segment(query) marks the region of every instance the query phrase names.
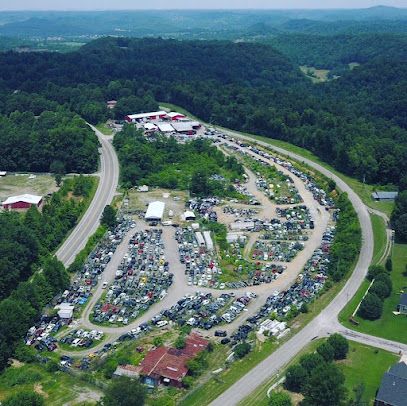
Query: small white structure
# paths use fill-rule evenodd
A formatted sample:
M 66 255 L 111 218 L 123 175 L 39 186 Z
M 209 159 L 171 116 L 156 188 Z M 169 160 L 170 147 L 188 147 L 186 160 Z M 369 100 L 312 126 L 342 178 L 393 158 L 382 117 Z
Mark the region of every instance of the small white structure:
M 276 320 L 265 319 L 260 325 L 258 332 L 262 335 L 265 331 L 269 331 L 270 335 L 276 336 L 280 336 L 283 332 L 285 332 L 287 328 L 287 326 L 286 322 L 280 322 Z
M 5 171 L 0 171 L 0 177 L 6 176 L 7 174 L 7 172 Z
M 163 217 L 165 206 L 165 202 L 155 201 L 149 204 L 145 215 L 145 220 L 148 221 L 161 221 Z
M 69 303 L 62 303 L 56 306 L 55 305 L 55 309 L 59 309 L 57 313 L 60 318 L 64 320 L 67 320 L 72 319 L 73 316 L 74 306 Z
M 146 132 L 147 131 L 151 132 L 153 131 L 157 131 L 158 127 L 155 124 L 151 123 L 145 123 L 143 126 Z
M 199 227 L 199 223 L 192 223 L 191 226 L 193 230 L 199 230 L 200 226 Z
M 160 132 L 165 133 L 169 133 L 174 132 L 174 129 L 172 125 L 168 123 L 158 123 L 157 126 Z
M 139 186 L 137 189 L 138 192 L 147 192 L 149 191 L 149 187 L 146 185 L 141 185 L 143 186 Z
M 185 221 L 192 221 L 196 219 L 196 218 L 195 214 L 191 211 L 185 211 L 184 213 L 184 217 Z
M 247 240 L 247 236 L 242 232 L 234 232 L 230 233 L 227 233 L 226 239 L 229 244 L 237 242 L 243 242 L 243 243 Z
M 206 246 L 209 251 L 212 251 L 214 249 L 214 245 L 210 234 L 210 231 L 204 231 L 203 234 L 205 240 Z

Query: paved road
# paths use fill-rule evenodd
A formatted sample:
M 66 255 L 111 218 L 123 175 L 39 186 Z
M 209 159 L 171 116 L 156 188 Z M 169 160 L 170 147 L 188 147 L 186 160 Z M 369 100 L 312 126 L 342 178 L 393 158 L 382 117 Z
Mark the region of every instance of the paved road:
M 212 406 L 235 405 L 249 395 L 263 382 L 271 377 L 291 359 L 316 336 L 322 336 L 339 331 L 356 341 L 375 346 L 384 346 L 392 352 L 407 351 L 407 346 L 345 329 L 337 320 L 339 312 L 353 296 L 364 279 L 373 256 L 373 232 L 369 214 L 367 208 L 356 193 L 340 178 L 322 166 L 297 154 L 261 141 L 257 141 L 258 144 L 305 163 L 335 181 L 341 191 L 346 192 L 358 216 L 362 232 L 362 248 L 354 271 L 341 291 L 327 307 L 314 319 L 299 332 L 268 357 L 249 372 L 211 403 Z M 232 131 L 221 129 L 226 134 L 253 142 L 253 139 Z
M 99 184 L 94 197 L 88 209 L 77 225 L 61 247 L 57 251 L 56 256 L 62 261 L 65 266 L 69 266 L 74 260 L 76 256 L 85 246 L 89 238 L 97 229 L 101 215 L 105 206 L 111 203 L 117 188 L 119 175 L 119 164 L 113 147 L 111 144 L 112 137 L 106 136 L 96 129 L 95 127 L 91 126 L 97 135 L 101 145 L 100 152 L 100 165 Z

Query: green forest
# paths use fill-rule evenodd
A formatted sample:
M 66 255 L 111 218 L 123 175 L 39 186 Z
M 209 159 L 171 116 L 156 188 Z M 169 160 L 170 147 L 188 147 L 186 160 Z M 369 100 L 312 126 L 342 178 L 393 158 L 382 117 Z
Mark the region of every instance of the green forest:
M 35 99 L 30 102 L 35 107 L 34 111 L 28 106 L 22 104 L 8 105 L 4 112 L 9 115 L 0 115 L 0 169 L 10 171 L 18 171 L 72 173 L 91 173 L 97 170 L 98 160 L 98 142 L 94 133 L 79 116 L 67 110 L 47 111 L 53 104 L 45 102 L 42 106 L 46 110 L 41 113 L 41 101 Z
M 241 177 L 244 172 L 242 165 L 233 157 L 227 157 L 209 142 L 200 139 L 184 144 L 180 144 L 173 138 L 158 137 L 154 142 L 147 140 L 141 132 L 127 124 L 122 132 L 118 133 L 113 141 L 118 154 L 121 166 L 121 172 L 122 184 L 126 187 L 144 184 L 166 188 L 190 190 L 194 194 L 224 196 L 237 196 L 235 189 L 231 186 L 230 182 Z M 219 175 L 225 180 L 210 179 L 214 175 Z
M 407 183 L 407 51 L 405 34 L 361 34 L 350 36 L 346 34 L 322 36 L 301 32 L 290 37 L 285 48 L 274 40 L 274 47 L 264 43 L 215 41 L 183 41 L 156 39 L 104 38 L 89 43 L 77 51 L 65 54 L 51 53 L 2 53 L 0 60 L 0 112 L 11 120 L 14 110 L 29 111 L 36 115 L 61 105 L 94 124 L 111 117 L 119 119 L 125 114 L 158 108 L 158 101 L 174 103 L 186 108 L 203 120 L 230 128 L 286 141 L 307 148 L 342 172 L 367 182 L 404 190 Z M 297 64 L 306 63 L 342 70 L 338 79 L 315 85 L 301 72 Z M 393 219 L 398 240 L 405 241 L 405 221 L 402 203 Z M 117 107 L 113 112 L 106 109 L 106 100 L 117 99 Z M 362 63 L 351 70 L 342 68 L 349 62 Z
M 0 370 L 4 369 L 17 344 L 40 315 L 42 310 L 52 299 L 55 295 L 68 286 L 70 277 L 61 262 L 51 255 L 75 225 L 91 199 L 96 185 L 96 179 L 82 176 L 66 179 L 58 192 L 54 193 L 44 206 L 41 212 L 35 207 L 30 208 L 25 214 L 21 214 L 13 212 L 0 212 Z

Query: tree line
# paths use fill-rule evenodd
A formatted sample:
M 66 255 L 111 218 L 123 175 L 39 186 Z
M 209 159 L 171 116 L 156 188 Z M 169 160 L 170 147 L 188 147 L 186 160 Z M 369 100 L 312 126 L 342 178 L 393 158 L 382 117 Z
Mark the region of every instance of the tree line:
M 8 365 L 8 361 L 21 339 L 38 318 L 42 310 L 55 296 L 69 285 L 69 276 L 61 262 L 50 255 L 63 240 L 71 228 L 75 225 L 90 199 L 95 183 L 94 179 L 82 176 L 66 179 L 60 190 L 54 194 L 45 204 L 41 213 L 37 208 L 32 207 L 24 214 L 9 212 L 0 213 L 0 354 L 0 372 Z

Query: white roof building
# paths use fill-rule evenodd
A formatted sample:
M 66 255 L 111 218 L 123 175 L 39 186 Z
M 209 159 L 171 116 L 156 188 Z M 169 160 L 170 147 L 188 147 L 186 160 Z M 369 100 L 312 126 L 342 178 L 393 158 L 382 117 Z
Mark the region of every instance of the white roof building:
M 192 131 L 193 129 L 192 123 L 188 121 L 189 122 L 176 122 L 172 123 L 173 128 L 178 132 L 185 132 Z
M 6 176 L 7 174 L 7 172 L 5 171 L 0 171 L 0 176 Z
M 174 132 L 174 128 L 171 124 L 167 123 L 158 123 L 157 125 L 160 132 L 166 133 L 167 132 Z
M 25 203 L 38 205 L 41 201 L 43 197 L 35 195 L 27 194 L 22 194 L 24 195 L 12 196 L 6 199 L 3 203 L 3 205 L 10 205 L 14 204 L 18 202 L 23 202 Z
M 170 119 L 177 117 L 185 117 L 185 115 L 181 113 L 175 112 L 169 112 L 168 114 L 167 112 L 167 117 L 172 118 Z
M 162 220 L 164 214 L 165 206 L 165 202 L 156 201 L 155 202 L 151 202 L 148 206 L 145 216 L 145 220 Z
M 145 130 L 148 131 L 155 131 L 157 130 L 157 126 L 155 124 L 151 123 L 146 123 L 143 125 Z
M 126 117 L 131 120 L 133 121 L 145 118 L 149 118 L 156 117 L 165 116 L 168 114 L 164 111 L 157 111 L 155 112 L 151 112 L 135 114 L 127 115 Z
M 196 240 L 200 246 L 205 246 L 205 241 L 203 236 L 201 232 L 197 231 L 199 232 L 195 232 L 195 236 Z
M 73 316 L 74 306 L 69 303 L 62 303 L 59 305 L 55 306 L 55 309 L 59 309 L 58 314 L 58 316 L 62 319 L 71 319 Z
M 196 216 L 193 211 L 185 211 L 184 214 L 184 218 L 186 221 L 195 220 L 196 218 Z
M 255 225 L 253 221 L 250 221 L 246 222 L 237 222 L 231 223 L 229 227 L 230 227 L 231 230 L 249 230 L 253 229 Z
M 214 245 L 210 234 L 210 231 L 204 231 L 203 234 L 205 240 L 206 246 L 209 251 L 212 251 L 214 249 Z

